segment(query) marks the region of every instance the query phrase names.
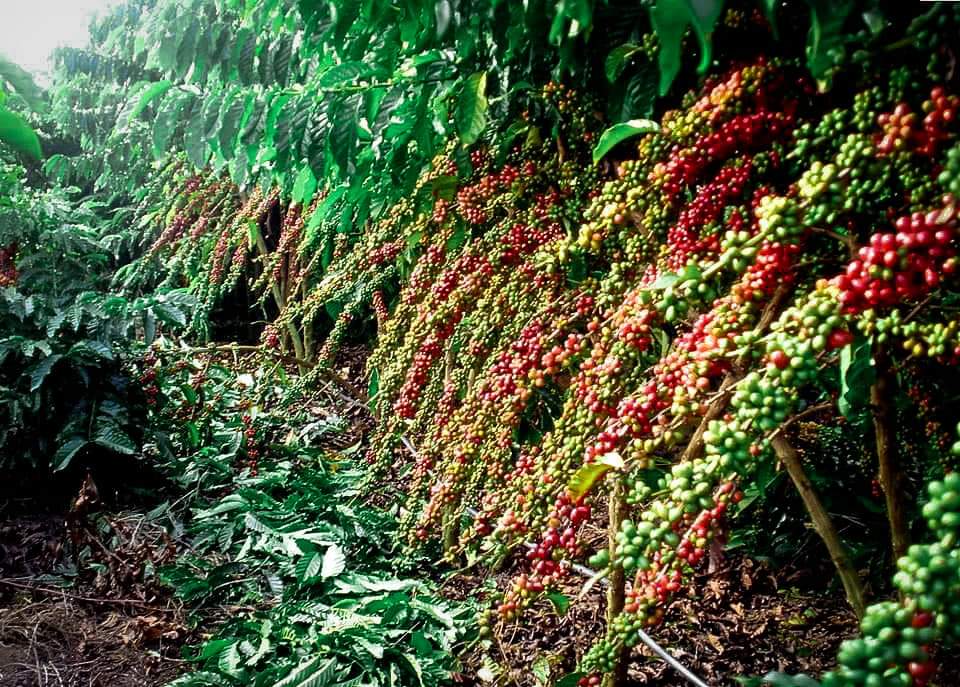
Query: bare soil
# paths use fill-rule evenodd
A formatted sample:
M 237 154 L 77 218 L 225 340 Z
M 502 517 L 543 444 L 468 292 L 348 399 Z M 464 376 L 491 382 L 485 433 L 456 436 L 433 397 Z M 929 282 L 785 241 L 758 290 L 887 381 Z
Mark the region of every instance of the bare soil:
M 187 668 L 181 657 L 181 647 L 189 637 L 181 608 L 145 569 L 169 562 L 176 548 L 163 529 L 136 512 L 107 512 L 102 510 L 29 513 L 30 503 L 6 503 L 0 511 L 0 687 L 152 687 L 166 684 Z

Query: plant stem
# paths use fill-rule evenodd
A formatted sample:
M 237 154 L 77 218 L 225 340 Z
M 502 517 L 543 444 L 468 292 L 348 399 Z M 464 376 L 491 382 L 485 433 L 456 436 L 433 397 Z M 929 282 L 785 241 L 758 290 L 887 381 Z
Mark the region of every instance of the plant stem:
M 895 560 L 906 554 L 910 541 L 904 505 L 904 499 L 906 488 L 905 479 L 900 467 L 896 439 L 896 423 L 895 412 L 892 401 L 896 392 L 896 382 L 887 352 L 882 346 L 878 346 L 874 356 L 876 379 L 870 390 L 870 396 L 875 436 L 880 484 L 885 496 L 887 514 L 890 530 L 892 550 Z
M 609 522 L 608 527 L 608 546 L 611 553 L 616 549 L 616 536 L 627 513 L 627 508 L 622 480 L 615 475 L 612 478 L 612 485 L 608 495 Z M 622 614 L 625 603 L 626 575 L 622 566 L 611 566 L 611 571 L 608 577 L 606 619 L 608 628 L 611 627 L 616 618 Z M 621 647 L 613 670 L 604 676 L 603 687 L 620 687 L 627 684 L 628 651 L 627 647 Z
M 305 357 L 304 346 L 298 330 L 293 322 L 286 322 L 287 330 L 292 342 L 296 358 L 303 361 Z M 270 284 L 272 294 L 279 311 L 283 312 L 285 305 L 283 294 L 275 280 L 271 280 Z M 259 225 L 256 230 L 256 242 L 261 258 L 265 260 L 268 255 L 268 250 L 259 227 Z M 305 371 L 307 367 L 300 365 L 301 372 Z
M 771 444 L 777 457 L 785 466 L 805 505 L 815 530 L 824 543 L 841 579 L 848 602 L 859 619 L 863 617 L 865 609 L 863 587 L 858 573 L 852 563 L 829 514 L 823 506 L 813 486 L 805 472 L 797 452 L 784 436 L 778 434 L 771 439 Z
M 460 540 L 460 511 L 453 503 L 446 508 L 443 518 L 442 532 L 444 553 L 451 564 L 457 564 L 456 550 Z

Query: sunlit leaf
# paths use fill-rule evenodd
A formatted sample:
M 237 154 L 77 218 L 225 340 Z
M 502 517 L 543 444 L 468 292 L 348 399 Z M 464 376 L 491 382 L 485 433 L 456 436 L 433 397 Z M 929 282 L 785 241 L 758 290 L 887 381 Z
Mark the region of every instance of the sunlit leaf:
M 486 72 L 477 72 L 463 82 L 458 101 L 455 118 L 458 133 L 463 144 L 469 146 L 476 142 L 486 127 L 489 104 L 486 95 L 487 76 Z
M 630 121 L 616 124 L 610 127 L 603 132 L 593 150 L 593 160 L 595 164 L 620 143 L 641 134 L 659 131 L 659 125 L 652 120 L 636 119 Z

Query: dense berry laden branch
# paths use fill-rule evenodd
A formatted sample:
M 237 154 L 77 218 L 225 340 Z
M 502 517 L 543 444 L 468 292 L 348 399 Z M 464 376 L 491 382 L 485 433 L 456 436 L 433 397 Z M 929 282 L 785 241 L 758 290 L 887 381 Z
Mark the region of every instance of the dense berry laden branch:
M 932 481 L 927 488 L 929 499 L 922 510 L 933 543 L 911 545 L 906 554 L 898 560 L 894 583 L 905 599 L 901 602 L 882 602 L 868 607 L 861 625 L 863 638 L 845 641 L 838 654 L 838 668 L 823 676 L 823 687 L 869 687 L 873 685 L 887 685 L 899 687 L 927 687 L 938 668 L 932 657 L 932 646 L 939 641 L 954 643 L 959 639 L 956 628 L 960 613 L 960 473 L 953 471 L 942 480 Z M 954 456 L 960 455 L 960 441 L 951 449 Z

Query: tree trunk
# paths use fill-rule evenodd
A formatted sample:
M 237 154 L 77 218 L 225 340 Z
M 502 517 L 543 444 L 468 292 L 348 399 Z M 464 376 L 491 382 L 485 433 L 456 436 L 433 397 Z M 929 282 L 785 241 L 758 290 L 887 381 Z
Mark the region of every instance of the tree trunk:
M 622 480 L 615 474 L 611 478 L 613 483 L 608 495 L 609 501 L 608 546 L 612 556 L 616 546 L 616 536 L 627 513 L 627 507 Z M 606 616 L 607 626 L 611 627 L 614 621 L 623 611 L 625 604 L 626 575 L 622 567 L 613 566 L 607 579 L 608 583 Z M 627 647 L 622 647 L 616 660 L 613 671 L 604 676 L 603 687 L 622 687 L 627 684 L 627 672 L 629 651 Z
M 896 382 L 887 352 L 880 346 L 875 353 L 876 380 L 871 388 L 870 395 L 876 444 L 880 484 L 885 496 L 887 514 L 890 530 L 892 550 L 895 560 L 905 555 L 910 543 L 904 503 L 906 488 L 905 479 L 900 467 L 896 439 L 896 420 L 893 400 L 896 392 Z
M 797 452 L 782 434 L 777 434 L 770 441 L 778 458 L 785 466 L 800 495 L 809 514 L 815 530 L 825 544 L 840 577 L 848 600 L 858 618 L 863 618 L 865 606 L 862 584 L 858 573 L 854 567 L 828 513 L 821 503 L 815 490 L 804 470 Z

